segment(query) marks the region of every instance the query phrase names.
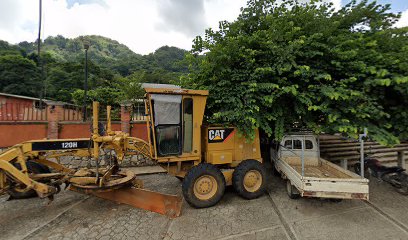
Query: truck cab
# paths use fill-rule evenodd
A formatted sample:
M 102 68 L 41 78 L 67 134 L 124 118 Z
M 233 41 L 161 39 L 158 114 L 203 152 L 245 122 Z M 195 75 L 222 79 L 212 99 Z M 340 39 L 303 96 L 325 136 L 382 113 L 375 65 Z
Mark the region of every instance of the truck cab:
M 276 155 L 281 159 L 290 164 L 295 165 L 301 165 L 302 151 L 302 145 L 303 147 L 303 152 L 304 162 L 306 166 L 317 166 L 319 163 L 319 148 L 316 139 L 313 135 L 286 135 L 281 142 L 281 147 L 277 149 Z

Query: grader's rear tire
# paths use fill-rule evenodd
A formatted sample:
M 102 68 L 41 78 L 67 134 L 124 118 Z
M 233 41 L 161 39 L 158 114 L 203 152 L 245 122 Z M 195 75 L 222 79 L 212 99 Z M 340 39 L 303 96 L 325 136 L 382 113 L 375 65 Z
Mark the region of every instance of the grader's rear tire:
M 262 195 L 265 191 L 266 183 L 266 171 L 264 165 L 258 161 L 254 160 L 245 160 L 238 165 L 234 171 L 232 179 L 232 183 L 234 188 L 240 196 L 246 199 L 253 199 L 257 198 Z
M 192 207 L 199 208 L 203 208 L 210 207 L 218 203 L 221 199 L 224 194 L 225 188 L 225 179 L 222 173 L 216 166 L 206 163 L 201 163 L 190 170 L 186 175 L 183 181 L 182 186 L 183 195 L 185 199 Z
M 11 199 L 24 199 L 34 197 L 38 196 L 37 195 L 37 193 L 33 190 L 23 191 L 23 189 L 19 189 L 16 188 L 8 190 L 8 194 L 10 195 Z M 31 173 L 39 174 L 44 173 L 49 173 L 51 172 L 49 168 L 45 165 L 32 161 L 27 161 L 26 164 L 28 172 Z

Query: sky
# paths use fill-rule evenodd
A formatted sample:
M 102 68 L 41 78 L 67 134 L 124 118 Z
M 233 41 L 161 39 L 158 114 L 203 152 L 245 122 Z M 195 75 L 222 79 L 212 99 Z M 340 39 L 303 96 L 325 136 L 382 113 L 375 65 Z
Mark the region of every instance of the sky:
M 43 16 L 42 39 L 51 36 L 62 35 L 66 37 L 73 38 L 83 35 L 101 35 L 118 41 L 126 45 L 136 53 L 145 54 L 153 52 L 158 48 L 165 45 L 174 46 L 189 50 L 195 36 L 204 34 L 205 29 L 210 27 L 216 29 L 220 20 L 234 21 L 240 13 L 240 8 L 246 5 L 247 0 L 43 0 Z M 38 34 L 38 0 L 0 0 L 0 39 L 14 44 L 23 41 L 34 42 Z M 393 12 L 402 12 L 402 18 L 396 25 L 397 27 L 408 26 L 408 0 L 378 0 L 379 3 L 391 3 Z M 335 7 L 339 8 L 349 0 L 324 0 L 332 1 Z

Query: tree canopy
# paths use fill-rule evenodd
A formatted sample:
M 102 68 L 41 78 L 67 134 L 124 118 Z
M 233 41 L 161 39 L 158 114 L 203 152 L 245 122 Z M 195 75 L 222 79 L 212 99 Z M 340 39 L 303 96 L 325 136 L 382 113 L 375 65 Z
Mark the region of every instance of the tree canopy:
M 6 92 L 13 94 L 19 94 L 26 95 L 30 96 L 35 94 L 39 90 L 36 84 L 39 78 L 39 76 L 35 62 L 19 55 L 0 55 L 0 89 Z
M 232 22 L 222 21 L 219 25 L 219 30 L 207 29 L 204 37 L 198 36 L 194 41 L 193 51 L 188 56 L 190 72 L 182 81 L 185 86 L 202 89 L 208 89 L 210 93 L 207 112 L 211 122 L 228 123 L 238 126 L 241 133 L 253 138 L 255 129 L 259 128 L 278 139 L 288 130 L 295 125 L 305 127 L 316 132 L 332 132 L 341 133 L 356 138 L 367 126 L 370 137 L 383 144 L 395 144 L 399 139 L 408 139 L 408 35 L 408 28 L 393 28 L 394 24 L 401 15 L 392 13 L 389 5 L 380 5 L 375 2 L 361 1 L 353 1 L 336 11 L 331 4 L 320 1 L 302 3 L 292 0 L 277 1 L 273 0 L 249 0 L 246 8 L 242 9 L 239 18 Z

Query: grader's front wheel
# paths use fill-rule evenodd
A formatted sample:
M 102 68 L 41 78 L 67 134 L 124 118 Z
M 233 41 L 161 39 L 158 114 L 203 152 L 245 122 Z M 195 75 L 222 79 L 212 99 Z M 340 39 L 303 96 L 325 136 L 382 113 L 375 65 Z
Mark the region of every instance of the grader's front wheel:
M 202 208 L 209 207 L 214 205 L 220 201 L 224 193 L 225 189 L 225 181 L 224 177 L 222 173 L 216 166 L 206 163 L 201 163 L 190 170 L 185 177 L 182 185 L 183 195 L 186 201 L 192 206 L 196 208 Z
M 260 196 L 264 193 L 266 185 L 266 171 L 264 166 L 259 161 L 253 160 L 245 160 L 238 165 L 234 171 L 232 181 L 234 188 L 240 196 L 246 199 L 254 199 Z
M 21 184 L 22 185 L 16 186 L 8 190 L 8 194 L 10 195 L 11 199 L 24 199 L 33 197 L 37 197 L 37 193 L 32 189 L 27 190 L 25 185 Z M 26 161 L 26 163 L 27 169 L 29 173 L 40 174 L 45 173 L 49 173 L 51 172 L 49 168 L 45 165 L 32 161 Z

